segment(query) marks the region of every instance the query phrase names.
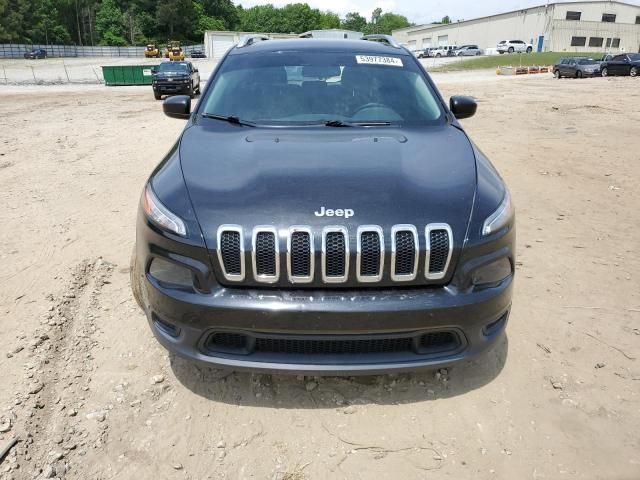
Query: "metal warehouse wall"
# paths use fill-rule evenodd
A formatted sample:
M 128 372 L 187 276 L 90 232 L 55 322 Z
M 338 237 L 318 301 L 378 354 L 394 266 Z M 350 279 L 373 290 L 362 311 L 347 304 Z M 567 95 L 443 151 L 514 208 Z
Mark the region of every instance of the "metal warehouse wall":
M 597 22 L 570 21 L 566 20 L 553 20 L 553 29 L 550 44 L 555 51 L 582 52 L 640 52 L 640 25 Z M 577 47 L 571 46 L 572 37 L 586 37 L 586 43 L 584 47 Z M 589 47 L 589 39 L 595 37 L 604 39 L 603 47 Z M 618 48 L 606 46 L 606 38 L 614 39 L 619 37 L 620 41 Z
M 565 20 L 567 11 L 581 12 L 581 21 L 590 22 L 602 22 L 602 13 L 616 14 L 616 23 L 636 24 L 636 16 L 640 16 L 640 6 L 635 6 L 626 4 L 607 1 L 599 2 L 582 2 L 557 4 L 554 6 L 553 19 Z
M 517 39 L 533 43 L 534 50 L 551 51 L 587 51 L 592 52 L 602 50 L 619 51 L 614 48 L 607 49 L 605 42 L 602 49 L 589 47 L 589 38 L 594 37 L 607 38 L 620 38 L 620 50 L 635 52 L 639 51 L 640 24 L 636 24 L 636 17 L 640 16 L 640 7 L 612 1 L 594 1 L 553 4 L 537 7 L 446 25 L 426 25 L 397 30 L 392 33 L 399 41 L 407 44 L 413 49 L 417 49 L 444 44 L 456 45 L 477 44 L 484 49 L 495 47 L 499 41 Z M 571 47 L 571 39 L 574 35 L 587 37 L 585 47 Z M 581 12 L 581 19 L 577 21 L 566 21 L 567 10 Z M 602 13 L 616 14 L 615 23 L 602 22 Z
M 205 53 L 208 58 L 214 58 L 219 59 L 231 48 L 239 42 L 244 35 L 253 34 L 258 34 L 254 32 L 214 31 L 206 31 L 204 37 L 204 43 Z M 274 39 L 297 38 L 298 35 L 273 33 L 264 33 L 262 34 Z
M 546 34 L 550 25 L 549 17 L 547 16 L 545 7 L 539 7 L 495 16 L 446 25 L 427 26 L 423 29 L 408 30 L 393 32 L 399 41 L 410 44 L 415 41 L 415 48 L 424 48 L 430 46 L 437 46 L 445 43 L 450 45 L 477 44 L 482 48 L 495 47 L 498 42 L 502 40 L 520 39 L 537 45 L 538 36 Z M 441 37 L 447 36 L 446 40 Z

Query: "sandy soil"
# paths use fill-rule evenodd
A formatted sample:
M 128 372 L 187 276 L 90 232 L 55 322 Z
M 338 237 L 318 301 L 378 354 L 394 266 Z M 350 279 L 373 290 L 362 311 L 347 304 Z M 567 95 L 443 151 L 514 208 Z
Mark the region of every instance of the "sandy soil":
M 130 292 L 128 271 L 137 202 L 146 177 L 176 139 L 184 122 L 165 118 L 148 88 L 0 90 L 0 372 L 0 451 L 15 438 L 19 440 L 0 464 L 1 479 L 43 478 L 312 479 L 324 478 L 640 479 L 640 262 L 639 257 L 640 95 L 638 79 L 616 78 L 578 81 L 543 78 L 473 82 L 451 74 L 436 77 L 444 94 L 472 94 L 480 101 L 478 115 L 463 124 L 508 181 L 518 209 L 518 278 L 507 339 L 479 361 L 441 372 L 357 378 L 307 378 L 225 373 L 203 369 L 170 357 L 155 341 Z

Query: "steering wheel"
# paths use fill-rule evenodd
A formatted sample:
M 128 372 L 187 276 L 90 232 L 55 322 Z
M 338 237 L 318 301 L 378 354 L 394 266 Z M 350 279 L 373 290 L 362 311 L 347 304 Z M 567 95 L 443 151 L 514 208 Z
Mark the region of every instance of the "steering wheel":
M 372 102 L 364 105 L 358 108 L 358 110 L 352 115 L 355 116 L 362 111 L 367 109 L 376 108 L 383 108 L 389 110 L 391 109 L 387 106 L 383 104 L 374 102 Z

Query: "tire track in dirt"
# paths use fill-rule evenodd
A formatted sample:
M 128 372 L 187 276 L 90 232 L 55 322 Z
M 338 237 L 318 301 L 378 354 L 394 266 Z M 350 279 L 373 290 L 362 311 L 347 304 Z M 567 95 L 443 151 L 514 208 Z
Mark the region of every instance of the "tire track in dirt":
M 91 373 L 94 368 L 91 351 L 98 343 L 93 339 L 97 331 L 95 320 L 102 288 L 109 282 L 114 266 L 100 258 L 94 260 L 85 260 L 74 268 L 67 286 L 60 297 L 46 296 L 51 306 L 30 340 L 23 335 L 20 343 L 9 355 L 17 355 L 26 350 L 26 360 L 23 365 L 25 381 L 25 389 L 15 394 L 14 408 L 7 413 L 15 427 L 13 433 L 20 441 L 7 458 L 8 466 L 3 469 L 8 478 L 64 478 L 77 457 L 85 455 L 88 448 L 100 446 L 105 442 L 107 436 L 106 411 L 88 411 L 85 402 L 85 396 L 91 387 Z M 25 460 L 28 465 L 21 465 L 19 460 Z M 87 426 L 86 420 L 94 420 Z

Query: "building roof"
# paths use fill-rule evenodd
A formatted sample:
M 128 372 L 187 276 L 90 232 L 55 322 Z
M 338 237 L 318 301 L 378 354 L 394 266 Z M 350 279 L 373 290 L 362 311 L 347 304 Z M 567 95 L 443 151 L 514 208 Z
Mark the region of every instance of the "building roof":
M 502 12 L 490 15 L 468 19 L 450 23 L 450 24 L 433 23 L 412 26 L 403 28 L 401 29 L 393 30 L 392 34 L 417 31 L 464 24 L 469 22 L 473 22 L 486 19 L 515 13 L 547 8 L 557 5 L 569 5 L 590 4 L 599 3 L 618 4 L 636 7 L 640 9 L 640 5 L 616 0 L 584 0 L 580 1 L 575 1 L 553 2 L 546 4 Z

